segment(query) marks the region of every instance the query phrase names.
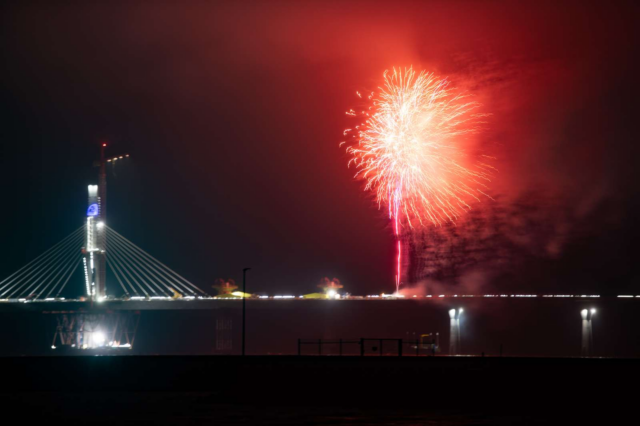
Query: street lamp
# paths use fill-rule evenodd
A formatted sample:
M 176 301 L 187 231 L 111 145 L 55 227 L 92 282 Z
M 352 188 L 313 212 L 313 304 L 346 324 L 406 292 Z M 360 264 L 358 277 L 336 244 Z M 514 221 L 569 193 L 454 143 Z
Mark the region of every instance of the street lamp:
M 581 354 L 584 358 L 592 355 L 593 347 L 593 342 L 592 319 L 596 313 L 596 309 L 592 308 L 590 309 L 582 309 L 580 313 L 582 320 L 582 341 Z
M 460 318 L 463 312 L 462 307 L 457 309 L 450 309 L 448 313 L 450 318 L 450 330 L 449 353 L 451 355 L 457 355 L 460 350 Z
M 243 268 L 243 287 L 242 294 L 243 292 L 242 299 L 242 356 L 246 355 L 245 354 L 245 330 L 246 308 L 246 272 L 252 268 Z

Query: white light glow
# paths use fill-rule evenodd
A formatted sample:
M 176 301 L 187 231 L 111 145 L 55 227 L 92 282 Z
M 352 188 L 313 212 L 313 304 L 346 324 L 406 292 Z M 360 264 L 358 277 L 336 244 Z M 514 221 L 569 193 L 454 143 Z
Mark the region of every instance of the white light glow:
M 95 332 L 93 336 L 93 340 L 95 345 L 97 346 L 101 346 L 104 345 L 105 339 L 106 341 L 105 335 L 101 332 Z

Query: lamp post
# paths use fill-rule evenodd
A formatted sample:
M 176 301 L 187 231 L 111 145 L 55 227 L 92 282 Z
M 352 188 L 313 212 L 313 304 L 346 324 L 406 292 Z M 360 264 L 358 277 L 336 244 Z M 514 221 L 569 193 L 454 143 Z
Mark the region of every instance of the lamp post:
M 242 294 L 243 292 L 242 299 L 242 356 L 245 356 L 245 335 L 246 301 L 246 272 L 252 268 L 243 268 L 243 287 Z

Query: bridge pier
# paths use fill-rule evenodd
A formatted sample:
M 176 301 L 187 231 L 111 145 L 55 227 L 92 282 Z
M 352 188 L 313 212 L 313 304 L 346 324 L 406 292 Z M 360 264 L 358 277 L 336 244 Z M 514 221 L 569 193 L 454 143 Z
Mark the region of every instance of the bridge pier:
M 98 313 L 74 312 L 52 312 L 56 317 L 56 326 L 52 343 L 52 349 L 82 350 L 109 349 L 133 349 L 140 319 L 140 311 L 119 311 L 115 312 L 107 311 Z

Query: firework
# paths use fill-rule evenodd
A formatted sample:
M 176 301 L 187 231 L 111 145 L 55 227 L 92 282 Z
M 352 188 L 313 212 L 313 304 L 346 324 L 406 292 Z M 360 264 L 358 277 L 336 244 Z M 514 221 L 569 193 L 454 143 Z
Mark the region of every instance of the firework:
M 365 180 L 365 190 L 374 191 L 379 207 L 385 205 L 394 224 L 398 247 L 396 291 L 400 284 L 401 243 L 399 238 L 403 227 L 414 228 L 430 224 L 439 225 L 455 221 L 462 213 L 470 208 L 470 202 L 484 195 L 491 167 L 481 162 L 471 160 L 464 149 L 468 135 L 478 132 L 487 114 L 477 112 L 480 104 L 469 99 L 470 95 L 459 93 L 449 87 L 449 81 L 425 72 L 418 73 L 410 69 L 385 71 L 383 84 L 377 93 L 368 94 L 369 106 L 359 113 L 353 110 L 346 112 L 352 116 L 362 116 L 365 121 L 353 129 L 345 129 L 345 135 L 354 137 L 355 143 L 347 147 L 347 151 L 352 157 L 349 163 L 357 168 L 356 177 Z

